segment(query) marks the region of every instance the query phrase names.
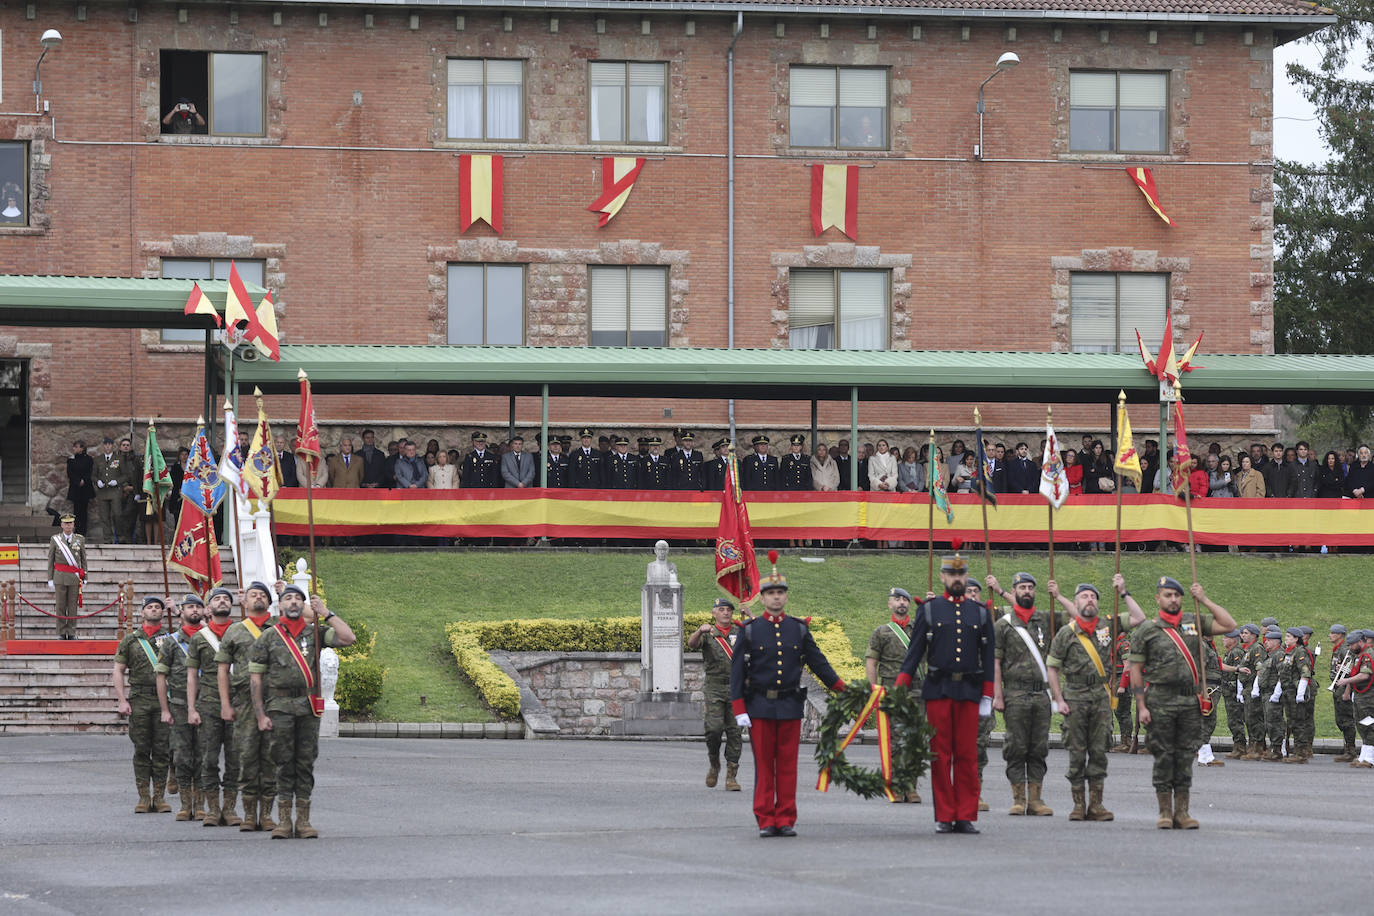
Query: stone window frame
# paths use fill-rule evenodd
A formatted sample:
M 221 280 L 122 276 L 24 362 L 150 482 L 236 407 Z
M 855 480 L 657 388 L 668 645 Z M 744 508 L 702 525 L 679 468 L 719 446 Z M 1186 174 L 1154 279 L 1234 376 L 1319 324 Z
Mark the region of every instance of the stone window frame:
M 284 64 L 285 38 L 259 38 L 240 27 L 229 29 L 226 37 L 219 37 L 219 33 L 198 30 L 144 33 L 138 40 L 135 55 L 141 77 L 136 103 L 142 108 L 142 128 L 145 141 L 169 145 L 210 146 L 278 146 L 285 141 L 284 113 L 286 109 L 284 86 L 287 72 Z M 264 55 L 264 134 L 260 136 L 211 135 L 179 135 L 162 133 L 161 88 L 161 51 L 193 51 L 210 53 L 255 53 Z
M 1121 130 L 1121 75 L 1128 74 L 1164 76 L 1165 102 L 1163 109 L 1165 120 L 1161 139 L 1167 148 L 1163 150 L 1072 150 L 1071 121 L 1072 109 L 1070 92 L 1069 152 L 1077 156 L 1123 156 L 1129 158 L 1168 156 L 1172 147 L 1172 93 L 1173 71 L 1161 69 L 1135 68 L 1098 68 L 1074 67 L 1069 70 L 1071 84 L 1073 73 L 1111 73 L 1116 79 L 1116 100 L 1113 107 L 1114 144 L 1119 143 Z
M 1104 45 L 1074 52 L 1052 55 L 1050 70 L 1051 130 L 1051 155 L 1062 161 L 1125 162 L 1149 163 L 1186 161 L 1190 152 L 1188 133 L 1190 118 L 1188 106 L 1191 90 L 1189 78 L 1193 64 L 1191 56 L 1163 54 L 1155 45 L 1126 49 L 1119 45 Z M 1167 74 L 1166 129 L 1167 151 L 1158 153 L 1083 152 L 1071 150 L 1069 125 L 1070 113 L 1070 75 L 1072 71 L 1147 72 Z
M 1050 293 L 1051 305 L 1049 327 L 1052 342 L 1050 350 L 1056 353 L 1072 353 L 1071 325 L 1072 303 L 1071 291 L 1072 273 L 1138 273 L 1165 274 L 1168 278 L 1168 306 L 1177 345 L 1191 326 L 1187 305 L 1191 294 L 1186 282 L 1191 266 L 1189 257 L 1160 257 L 1157 251 L 1119 247 L 1084 249 L 1077 255 L 1051 257 L 1050 262 L 1051 280 Z M 1153 349 L 1159 342 L 1147 342 Z
M 691 288 L 687 272 L 691 253 L 685 250 L 664 250 L 660 244 L 629 239 L 603 242 L 594 247 L 573 249 L 521 247 L 517 240 L 493 238 L 461 239 L 452 244 L 428 246 L 426 256 L 431 266 L 428 284 L 431 294 L 428 310 L 430 325 L 427 343 L 441 345 L 447 342 L 448 267 L 449 263 L 521 264 L 525 266 L 525 346 L 589 347 L 590 319 L 590 266 L 659 266 L 668 268 L 668 347 L 690 347 L 688 296 Z
M 891 153 L 894 136 L 892 117 L 892 88 L 895 66 L 890 64 L 863 65 L 843 64 L 818 64 L 808 63 L 789 63 L 787 70 L 788 97 L 787 136 L 789 150 L 828 151 L 835 156 L 847 156 L 854 153 Z M 841 106 L 838 99 L 839 75 L 840 70 L 881 70 L 885 77 L 885 93 L 883 102 L 884 120 L 883 144 L 877 147 L 845 146 L 840 143 L 839 116 Z M 836 75 L 835 137 L 833 145 L 827 146 L 793 145 L 791 141 L 791 72 L 797 68 L 834 70 Z
M 907 129 L 913 124 L 915 98 L 908 102 L 912 88 L 907 68 L 911 61 L 909 48 L 902 50 L 898 44 L 863 40 L 857 37 L 850 41 L 803 41 L 798 52 L 783 43 L 777 43 L 772 51 L 774 101 L 770 116 L 774 131 L 768 141 L 775 155 L 788 158 L 839 157 L 852 160 L 893 158 L 901 159 L 913 154 L 914 142 Z M 793 65 L 806 67 L 885 68 L 888 72 L 887 101 L 887 145 L 881 149 L 822 147 L 794 147 L 790 145 L 790 73 Z
M 44 236 L 51 231 L 51 217 L 47 208 L 51 193 L 49 179 L 51 168 L 50 154 L 47 149 L 49 130 L 46 123 L 26 123 L 17 120 L 12 129 L 0 133 L 0 141 L 27 143 L 28 168 L 26 196 L 28 224 L 24 226 L 0 226 L 0 237 Z
M 271 292 L 281 341 L 285 343 L 285 335 L 282 331 L 285 315 L 286 292 L 286 243 L 257 242 L 253 236 L 238 236 L 221 233 L 202 232 L 196 234 L 174 235 L 169 239 L 142 240 L 138 248 L 144 260 L 141 276 L 148 279 L 162 278 L 162 262 L 164 258 L 215 259 L 223 260 L 239 258 L 264 261 L 264 284 Z M 140 342 L 148 353 L 203 354 L 206 346 L 202 343 L 171 343 L 162 341 L 160 328 L 145 328 L 140 330 Z
M 774 302 L 769 319 L 773 327 L 773 335 L 768 347 L 772 349 L 790 349 L 789 310 L 790 302 L 789 280 L 791 269 L 831 269 L 886 270 L 890 273 L 888 329 L 888 351 L 910 351 L 913 345 L 907 335 L 911 320 L 910 304 L 913 290 L 906 273 L 913 267 L 913 255 L 898 253 L 884 253 L 879 246 L 864 246 L 849 242 L 803 246 L 801 251 L 773 251 L 769 260 L 776 272 L 770 291 Z

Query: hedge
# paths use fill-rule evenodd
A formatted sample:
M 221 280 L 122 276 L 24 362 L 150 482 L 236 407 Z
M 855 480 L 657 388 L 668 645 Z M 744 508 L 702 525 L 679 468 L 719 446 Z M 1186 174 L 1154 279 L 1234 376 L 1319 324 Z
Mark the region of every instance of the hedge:
M 387 669 L 369 658 L 378 637 L 364 624 L 360 622 L 350 625 L 356 638 L 354 644 L 336 650 L 339 657 L 339 669 L 335 697 L 341 712 L 358 715 L 366 714 L 372 711 L 381 698 Z
M 518 717 L 520 710 L 519 689 L 511 678 L 490 659 L 489 652 L 495 650 L 514 652 L 639 652 L 641 645 L 641 620 L 638 616 L 579 620 L 548 618 L 522 619 L 494 622 L 456 622 L 448 625 L 445 630 L 459 668 L 474 684 L 486 703 L 497 713 L 508 718 Z M 855 657 L 842 625 L 834 619 L 814 618 L 810 626 L 813 637 L 841 678 L 848 682 L 865 678 L 863 662 Z M 712 619 L 710 612 L 693 612 L 684 615 L 684 649 L 691 633 Z

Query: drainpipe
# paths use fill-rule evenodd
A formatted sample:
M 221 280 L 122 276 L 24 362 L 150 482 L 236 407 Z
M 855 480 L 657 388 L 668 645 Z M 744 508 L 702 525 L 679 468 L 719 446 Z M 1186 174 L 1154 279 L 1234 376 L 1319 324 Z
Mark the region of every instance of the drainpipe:
M 734 280 L 735 258 L 735 165 L 734 84 L 734 48 L 742 33 L 743 25 L 743 11 L 738 11 L 734 34 L 727 50 L 727 171 L 728 199 L 727 222 L 727 318 L 728 334 L 727 347 L 733 350 L 735 343 L 735 291 Z M 728 402 L 729 437 L 733 443 L 736 435 L 735 401 L 732 396 Z

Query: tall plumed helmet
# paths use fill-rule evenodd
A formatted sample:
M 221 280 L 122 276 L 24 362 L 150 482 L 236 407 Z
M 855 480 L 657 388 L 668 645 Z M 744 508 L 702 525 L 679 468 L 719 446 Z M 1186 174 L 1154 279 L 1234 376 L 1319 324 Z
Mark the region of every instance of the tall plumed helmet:
M 768 557 L 771 567 L 771 575 L 762 578 L 760 585 L 760 592 L 772 589 L 788 589 L 787 579 L 778 571 L 777 565 L 779 556 L 777 550 L 769 550 Z

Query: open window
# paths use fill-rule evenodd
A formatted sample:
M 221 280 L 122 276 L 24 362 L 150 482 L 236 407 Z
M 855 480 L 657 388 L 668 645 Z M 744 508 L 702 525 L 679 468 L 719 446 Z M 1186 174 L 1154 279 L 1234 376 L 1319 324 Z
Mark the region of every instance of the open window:
M 28 191 L 28 144 L 24 142 L 2 142 L 0 146 L 0 226 L 17 227 L 27 226 L 29 218 Z
M 263 54 L 163 50 L 161 54 L 161 133 L 166 134 L 206 134 L 226 136 L 263 136 L 265 132 L 265 63 Z

